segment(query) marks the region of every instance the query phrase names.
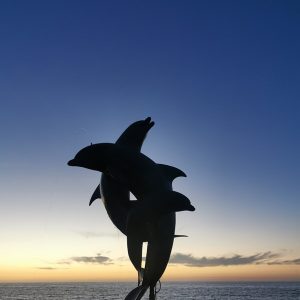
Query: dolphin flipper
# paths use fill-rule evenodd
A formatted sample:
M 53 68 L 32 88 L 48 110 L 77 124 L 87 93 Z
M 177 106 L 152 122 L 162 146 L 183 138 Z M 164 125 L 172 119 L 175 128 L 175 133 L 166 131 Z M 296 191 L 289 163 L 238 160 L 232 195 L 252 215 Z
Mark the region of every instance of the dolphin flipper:
M 183 237 L 189 237 L 186 235 L 176 235 L 175 233 L 174 238 Z
M 176 178 L 179 177 L 186 177 L 186 174 L 181 170 L 175 167 L 163 164 L 157 164 L 162 171 L 165 177 L 171 182 Z
M 146 292 L 149 287 L 150 286 L 145 285 L 141 285 L 135 288 L 126 296 L 125 300 L 137 300 L 141 299 Z
M 96 199 L 101 199 L 100 186 L 101 185 L 98 185 L 92 195 L 89 203 L 89 207 Z

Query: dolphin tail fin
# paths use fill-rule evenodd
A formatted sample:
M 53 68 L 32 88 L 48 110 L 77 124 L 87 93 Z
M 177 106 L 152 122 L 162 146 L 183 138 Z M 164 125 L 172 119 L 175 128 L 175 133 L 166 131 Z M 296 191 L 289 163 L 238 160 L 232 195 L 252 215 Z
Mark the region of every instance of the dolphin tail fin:
M 125 300 L 138 300 L 142 299 L 142 298 L 148 289 L 149 287 L 149 285 L 140 285 L 134 289 L 126 296 Z
M 89 207 L 96 199 L 101 199 L 100 189 L 100 185 L 98 185 L 92 195 L 89 203 Z

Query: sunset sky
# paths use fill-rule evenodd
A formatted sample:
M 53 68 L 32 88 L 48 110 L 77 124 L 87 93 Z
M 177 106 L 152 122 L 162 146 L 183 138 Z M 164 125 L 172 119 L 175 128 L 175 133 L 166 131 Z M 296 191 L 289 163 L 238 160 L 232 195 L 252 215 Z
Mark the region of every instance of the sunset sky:
M 15 1 L 5 0 L 0 2 L 0 202 L 0 282 L 21 281 L 119 281 L 136 280 L 136 273 L 128 259 L 125 237 L 111 223 L 101 201 L 88 206 L 89 199 L 100 179 L 100 173 L 66 166 L 77 151 L 93 142 L 114 142 L 130 123 L 150 116 L 155 122 L 145 141 L 142 152 L 157 162 L 175 166 L 187 173 L 187 177 L 174 180 L 174 190 L 187 195 L 197 211 L 177 213 L 176 233 L 189 235 L 175 240 L 171 260 L 162 280 L 300 280 L 300 38 L 300 2 L 296 1 L 103 1 Z

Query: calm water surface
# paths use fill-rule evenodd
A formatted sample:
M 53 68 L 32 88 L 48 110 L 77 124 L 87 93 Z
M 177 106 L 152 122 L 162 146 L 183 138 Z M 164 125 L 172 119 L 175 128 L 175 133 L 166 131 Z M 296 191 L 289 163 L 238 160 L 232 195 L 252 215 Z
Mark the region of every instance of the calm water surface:
M 300 283 L 277 282 L 257 283 L 250 282 L 236 283 L 215 283 L 193 282 L 163 282 L 161 291 L 157 295 L 157 300 L 178 299 L 227 300 L 225 299 L 239 300 L 300 300 Z M 20 300 L 34 299 L 41 300 L 71 300 L 80 299 L 84 300 L 91 299 L 98 299 L 119 300 L 124 299 L 128 292 L 135 287 L 135 283 L 15 283 L 13 284 L 10 283 L 6 284 L 0 284 L 0 299 L 3 300 L 9 299 Z M 145 294 L 144 299 L 149 299 Z

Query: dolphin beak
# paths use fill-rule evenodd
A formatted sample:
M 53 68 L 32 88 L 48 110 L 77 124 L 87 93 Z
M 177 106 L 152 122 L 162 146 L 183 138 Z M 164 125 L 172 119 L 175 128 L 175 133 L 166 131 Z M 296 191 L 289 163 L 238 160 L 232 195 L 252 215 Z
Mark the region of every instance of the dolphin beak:
M 195 211 L 195 207 L 194 206 L 190 204 L 187 210 L 190 211 Z
M 73 159 L 71 160 L 67 163 L 69 167 L 70 166 L 76 166 L 76 161 Z

